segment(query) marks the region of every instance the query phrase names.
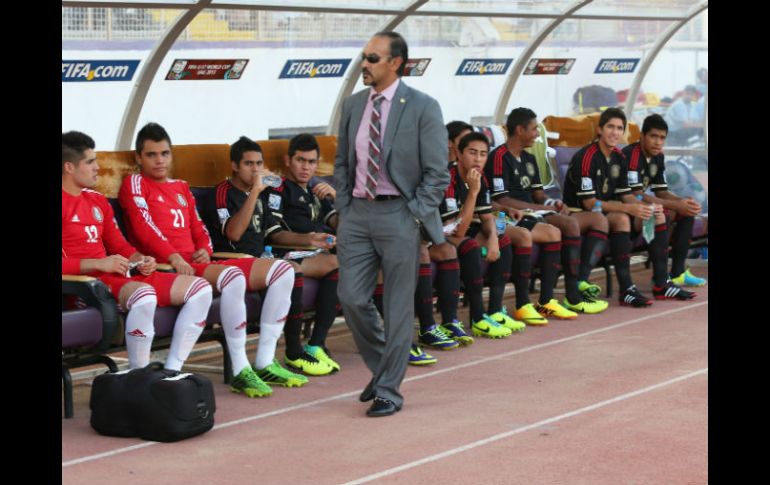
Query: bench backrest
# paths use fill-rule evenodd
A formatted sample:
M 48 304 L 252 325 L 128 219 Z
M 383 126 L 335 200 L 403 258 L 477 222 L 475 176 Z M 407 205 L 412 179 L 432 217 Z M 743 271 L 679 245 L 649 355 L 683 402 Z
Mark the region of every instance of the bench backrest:
M 170 177 L 185 180 L 192 186 L 214 186 L 230 175 L 231 169 L 229 144 L 197 144 L 195 145 L 177 145 L 172 148 L 173 159 Z M 138 171 L 133 150 L 127 151 L 97 151 L 97 161 L 100 167 L 98 180 L 95 189 L 108 197 L 117 197 L 123 177 Z M 267 140 L 258 142 L 263 150 L 263 156 L 267 167 L 276 173 L 284 174 L 284 156 L 288 151 L 288 140 Z M 316 136 L 320 149 L 319 165 L 317 171 L 319 177 L 332 175 L 337 146 L 336 136 Z

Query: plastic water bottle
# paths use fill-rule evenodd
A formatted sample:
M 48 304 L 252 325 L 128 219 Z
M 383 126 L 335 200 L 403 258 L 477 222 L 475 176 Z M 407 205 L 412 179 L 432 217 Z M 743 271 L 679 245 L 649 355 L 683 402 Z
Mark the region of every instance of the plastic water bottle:
M 643 236 L 645 240 L 648 244 L 654 239 L 655 235 L 655 220 L 654 215 L 648 219 L 643 222 Z M 641 202 L 643 198 L 642 195 L 637 195 L 636 198 Z
M 602 213 L 602 208 L 601 210 L 602 203 L 603 202 L 597 199 L 595 201 L 594 207 L 592 208 L 592 212 L 597 212 Z
M 496 221 L 496 227 L 498 236 L 499 235 L 503 235 L 505 231 L 506 225 L 506 217 L 504 212 L 500 211 L 498 214 Z
M 281 177 L 277 175 L 266 175 L 262 177 L 262 183 L 267 186 L 269 186 L 275 188 L 279 187 L 281 185 L 282 181 Z
M 264 250 L 260 257 L 260 258 L 267 259 L 274 259 L 274 256 L 272 252 L 272 246 L 266 245 L 265 247 L 264 245 Z

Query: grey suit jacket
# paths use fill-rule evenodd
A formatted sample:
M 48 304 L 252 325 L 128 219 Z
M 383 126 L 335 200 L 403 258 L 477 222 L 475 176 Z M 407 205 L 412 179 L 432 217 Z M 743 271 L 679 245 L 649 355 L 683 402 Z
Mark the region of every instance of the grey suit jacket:
M 396 188 L 406 200 L 409 210 L 424 230 L 425 236 L 435 243 L 445 242 L 438 208 L 450 179 L 447 166 L 448 154 L 448 137 L 440 107 L 436 100 L 425 94 L 406 85 L 402 78 L 396 91 L 388 117 L 383 143 L 381 170 L 385 170 Z M 355 138 L 360 125 L 370 89 L 366 88 L 350 96 L 343 101 L 338 136 L 338 145 L 334 171 L 336 190 L 336 208 L 342 219 L 351 201 L 356 168 Z

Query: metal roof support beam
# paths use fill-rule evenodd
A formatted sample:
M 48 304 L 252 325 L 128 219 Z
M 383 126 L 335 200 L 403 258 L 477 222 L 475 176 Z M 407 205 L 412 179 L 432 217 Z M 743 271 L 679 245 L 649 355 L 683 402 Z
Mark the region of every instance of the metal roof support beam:
M 495 123 L 502 124 L 505 122 L 506 112 L 506 108 L 514 87 L 530 58 L 539 46 L 551 32 L 565 20 L 573 18 L 572 14 L 579 9 L 592 2 L 594 0 L 579 0 L 570 6 L 558 17 L 549 22 L 530 42 L 516 61 L 506 79 L 495 108 L 494 117 Z
M 359 78 L 361 61 L 360 57 L 356 57 L 347 71 L 346 76 L 341 87 L 334 105 L 331 112 L 331 116 L 327 128 L 326 133 L 330 135 L 336 135 L 338 128 L 342 103 L 352 92 Z M 384 24 L 378 31 L 391 31 L 413 13 L 419 7 L 428 2 L 428 0 L 416 0 L 400 13 Z
M 624 111 L 627 117 L 631 117 L 641 85 L 652 63 L 669 40 L 685 25 L 696 16 L 708 8 L 708 0 L 692 7 L 688 12 L 684 20 L 673 24 L 668 27 L 653 45 L 650 51 L 641 63 L 640 67 L 635 76 L 628 94 Z
M 140 113 L 149 89 L 162 61 L 178 37 L 192 20 L 197 16 L 199 12 L 211 5 L 212 0 L 199 0 L 197 4 L 191 7 L 180 15 L 167 29 L 149 55 L 135 81 L 124 112 L 121 121 L 115 146 L 115 150 L 130 150 L 133 136 Z
M 383 7 L 362 7 L 295 5 L 287 5 L 280 2 L 256 4 L 234 3 L 223 1 L 215 3 L 210 7 L 224 9 L 292 12 L 314 12 L 336 14 L 355 14 L 398 15 L 402 13 L 403 9 Z M 557 19 L 564 14 L 541 12 L 502 12 L 491 10 L 469 10 L 442 9 L 440 10 L 423 10 L 417 13 L 421 16 L 448 17 L 482 17 L 505 18 L 548 18 Z M 62 7 L 91 7 L 120 8 L 124 7 L 139 8 L 166 8 L 185 9 L 195 5 L 184 3 L 170 3 L 161 1 L 141 3 L 122 0 L 98 2 L 86 0 L 62 0 Z M 683 15 L 673 14 L 650 15 L 636 14 L 578 14 L 570 17 L 576 19 L 605 20 L 658 20 L 679 21 L 684 19 Z

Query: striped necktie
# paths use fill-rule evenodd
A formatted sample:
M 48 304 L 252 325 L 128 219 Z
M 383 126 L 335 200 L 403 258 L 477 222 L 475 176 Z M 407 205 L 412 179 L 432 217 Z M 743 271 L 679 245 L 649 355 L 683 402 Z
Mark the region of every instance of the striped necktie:
M 365 189 L 368 200 L 373 200 L 376 196 L 377 176 L 380 167 L 381 159 L 381 127 L 380 123 L 381 115 L 381 105 L 385 98 L 382 94 L 375 94 L 372 96 L 373 104 L 373 108 L 369 125 L 369 140 L 367 170 L 367 177 Z

